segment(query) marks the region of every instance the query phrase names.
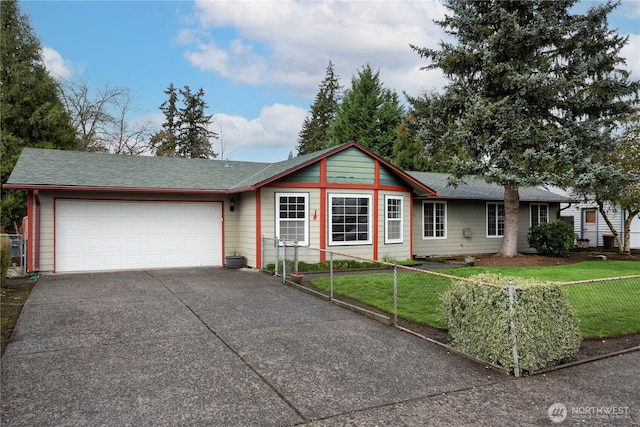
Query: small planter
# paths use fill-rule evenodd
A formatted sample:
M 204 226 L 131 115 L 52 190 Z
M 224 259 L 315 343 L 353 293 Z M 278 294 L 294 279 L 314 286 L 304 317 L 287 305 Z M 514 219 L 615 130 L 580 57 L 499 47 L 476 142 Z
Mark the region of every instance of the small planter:
M 231 255 L 233 256 L 226 256 L 225 259 L 225 264 L 226 268 L 233 269 L 241 268 L 245 266 L 246 264 L 246 258 L 243 256 L 235 255 Z
M 589 239 L 577 239 L 576 244 L 577 242 L 577 247 L 581 249 L 587 249 L 589 246 Z
M 302 273 L 291 273 L 291 281 L 297 284 L 301 284 L 304 276 Z

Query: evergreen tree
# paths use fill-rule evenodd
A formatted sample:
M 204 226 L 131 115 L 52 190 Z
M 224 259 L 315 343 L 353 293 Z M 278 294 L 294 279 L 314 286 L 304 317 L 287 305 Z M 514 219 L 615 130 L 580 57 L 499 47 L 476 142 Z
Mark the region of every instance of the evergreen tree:
M 0 132 L 1 184 L 6 183 L 23 147 L 76 149 L 77 143 L 75 131 L 59 97 L 59 86 L 44 68 L 40 42 L 31 27 L 28 16 L 22 15 L 16 0 L 2 1 L 0 9 L 1 24 L 0 31 Z M 24 192 L 2 190 L 2 225 L 9 229 L 21 224 L 22 218 L 26 213 L 26 196 Z
M 339 94 L 342 88 L 339 84 L 339 76 L 335 75 L 333 63 L 330 61 L 327 67 L 325 77 L 319 86 L 319 90 L 312 105 L 310 110 L 311 116 L 306 118 L 299 133 L 297 150 L 299 155 L 310 153 L 330 147 L 330 131 L 331 125 L 335 119 L 339 106 Z
M 343 98 L 336 118 L 331 129 L 331 146 L 351 141 L 356 141 L 376 154 L 388 160 L 392 158 L 397 129 L 401 122 L 404 111 L 395 92 L 384 88 L 379 76 L 379 71 L 374 73 L 368 63 L 352 79 L 351 89 L 347 90 Z
M 488 182 L 503 185 L 505 192 L 505 226 L 500 255 L 510 257 L 517 255 L 519 188 L 544 184 L 571 185 L 577 174 L 589 175 L 608 166 L 595 163 L 614 147 L 614 137 L 605 131 L 607 122 L 619 120 L 629 113 L 637 99 L 639 83 L 629 81 L 627 72 L 617 68 L 623 61 L 619 54 L 627 40 L 607 28 L 607 15 L 618 5 L 613 3 L 598 4 L 584 14 L 573 14 L 571 8 L 577 1 L 491 1 L 451 0 L 446 4 L 452 13 L 437 23 L 457 40 L 457 45 L 442 41 L 438 50 L 411 46 L 422 57 L 431 61 L 427 69 L 440 68 L 450 80 L 443 92 L 409 99 L 420 127 L 418 136 L 428 154 L 446 157 L 448 170 L 458 182 L 466 176 L 480 176 Z
M 202 158 L 217 157 L 211 145 L 210 138 L 218 138 L 218 134 L 208 129 L 212 121 L 212 115 L 205 115 L 204 110 L 208 107 L 204 100 L 204 91 L 201 87 L 197 93 L 193 94 L 188 86 L 180 91 L 184 101 L 184 106 L 180 111 L 180 123 L 181 121 L 180 136 L 177 153 L 181 157 Z
M 169 98 L 161 104 L 160 109 L 165 116 L 165 121 L 162 125 L 162 130 L 151 137 L 150 144 L 151 148 L 155 151 L 155 156 L 160 156 L 173 157 L 177 155 L 177 148 L 180 124 L 179 119 L 179 113 L 177 105 L 178 101 L 178 94 L 172 82 L 169 87 L 164 92 Z
M 392 163 L 400 169 L 408 171 L 434 171 L 424 155 L 420 142 L 409 133 L 404 123 L 398 128 L 396 141 L 393 148 L 393 158 Z
M 212 115 L 207 115 L 203 112 L 207 107 L 204 98 L 204 91 L 202 88 L 194 95 L 188 86 L 177 91 L 172 82 L 165 92 L 169 98 L 159 107 L 166 117 L 161 131 L 152 136 L 150 144 L 156 156 L 201 158 L 217 157 L 211 145 L 210 138 L 218 138 L 218 134 L 208 129 L 212 121 Z M 183 98 L 180 101 L 179 95 Z

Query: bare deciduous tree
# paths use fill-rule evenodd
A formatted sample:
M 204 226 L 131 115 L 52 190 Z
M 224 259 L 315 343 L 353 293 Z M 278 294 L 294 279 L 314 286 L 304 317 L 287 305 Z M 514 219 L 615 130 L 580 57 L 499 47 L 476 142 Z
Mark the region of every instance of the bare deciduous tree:
M 80 150 L 87 151 L 107 152 L 118 154 L 138 155 L 148 151 L 147 144 L 151 134 L 151 123 L 147 121 L 133 121 L 129 119 L 129 115 L 136 112 L 135 101 L 139 97 L 128 88 L 120 87 L 112 88 L 107 84 L 95 91 L 90 88 L 88 80 L 78 82 L 61 82 L 61 97 L 66 108 L 72 118 L 72 122 L 76 129 L 80 143 Z

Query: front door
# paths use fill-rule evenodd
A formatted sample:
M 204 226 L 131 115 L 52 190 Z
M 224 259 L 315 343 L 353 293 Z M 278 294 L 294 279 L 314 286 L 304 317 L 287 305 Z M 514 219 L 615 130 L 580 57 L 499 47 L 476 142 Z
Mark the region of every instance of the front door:
M 582 209 L 582 239 L 589 239 L 588 246 L 591 247 L 597 247 L 598 243 L 597 216 L 597 210 L 594 208 L 587 209 Z

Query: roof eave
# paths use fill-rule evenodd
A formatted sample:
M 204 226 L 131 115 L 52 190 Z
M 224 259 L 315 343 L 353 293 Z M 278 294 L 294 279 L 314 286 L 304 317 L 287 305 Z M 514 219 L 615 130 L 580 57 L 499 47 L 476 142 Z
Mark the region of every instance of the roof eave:
M 86 191 L 112 193 L 118 192 L 135 193 L 177 194 L 228 194 L 233 192 L 225 189 L 189 189 L 167 188 L 122 187 L 79 186 L 63 185 L 22 184 L 16 184 L 6 183 L 1 187 L 8 190 L 21 190 L 60 191 L 81 192 Z

